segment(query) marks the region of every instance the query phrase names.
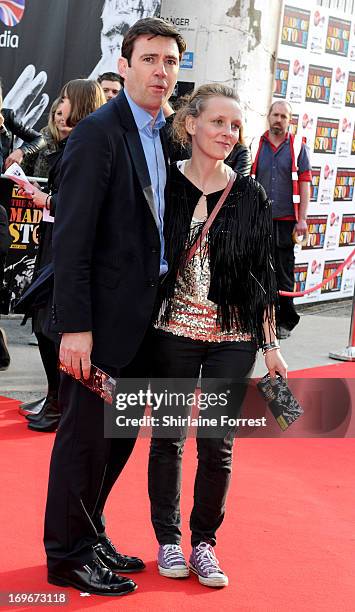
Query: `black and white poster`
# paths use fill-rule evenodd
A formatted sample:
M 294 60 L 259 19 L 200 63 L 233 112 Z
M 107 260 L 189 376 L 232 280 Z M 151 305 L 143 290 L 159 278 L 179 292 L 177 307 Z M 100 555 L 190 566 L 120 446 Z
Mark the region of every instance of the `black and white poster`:
M 106 71 L 117 71 L 117 63 L 123 38 L 129 27 L 139 19 L 160 14 L 160 0 L 5 0 L 0 2 L 0 71 L 3 94 L 3 108 L 13 108 L 18 119 L 38 129 L 47 124 L 49 107 L 67 81 L 78 78 L 94 78 Z M 5 279 L 14 289 L 14 298 L 18 297 L 19 288 L 23 289 L 30 283 L 37 244 L 38 225 L 41 215 L 19 220 L 18 198 L 14 189 L 11 198 L 0 202 L 6 205 L 8 211 L 13 242 L 8 255 Z

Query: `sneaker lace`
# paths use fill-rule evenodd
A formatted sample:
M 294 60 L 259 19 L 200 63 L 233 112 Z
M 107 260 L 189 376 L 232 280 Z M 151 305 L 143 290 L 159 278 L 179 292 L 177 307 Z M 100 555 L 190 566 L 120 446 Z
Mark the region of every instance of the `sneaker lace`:
M 218 572 L 223 573 L 219 566 L 219 562 L 214 553 L 213 549 L 211 545 L 205 542 L 201 542 L 196 548 L 196 556 L 198 563 L 203 571 L 209 573 Z
M 175 545 L 163 545 L 164 554 L 165 560 L 166 558 L 167 563 L 180 563 L 186 566 L 186 562 L 181 548 L 179 545 L 173 544 Z

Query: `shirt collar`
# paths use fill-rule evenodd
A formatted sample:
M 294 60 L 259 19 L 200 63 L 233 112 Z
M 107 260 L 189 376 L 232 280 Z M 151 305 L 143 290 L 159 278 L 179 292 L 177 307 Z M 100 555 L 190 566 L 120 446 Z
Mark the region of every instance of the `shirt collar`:
M 274 151 L 278 150 L 289 138 L 289 132 L 286 133 L 285 136 L 284 140 L 277 146 L 274 145 L 271 141 L 269 137 L 269 130 L 267 130 L 263 135 L 263 139 L 268 142 L 272 149 Z
M 160 109 L 153 126 L 152 123 L 154 120 L 153 116 L 141 107 L 135 103 L 133 99 L 129 95 L 125 88 L 123 90 L 126 97 L 128 103 L 131 109 L 135 122 L 139 131 L 141 131 L 148 126 L 152 129 L 156 129 L 160 130 L 164 126 L 166 121 L 161 107 Z

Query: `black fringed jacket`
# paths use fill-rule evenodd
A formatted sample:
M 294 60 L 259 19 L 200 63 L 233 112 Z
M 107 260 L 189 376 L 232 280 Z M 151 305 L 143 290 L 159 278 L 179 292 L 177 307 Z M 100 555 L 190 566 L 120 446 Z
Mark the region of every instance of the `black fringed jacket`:
M 273 264 L 273 249 L 271 205 L 262 186 L 250 177 L 243 177 L 238 174 L 231 191 L 208 232 L 208 252 L 211 275 L 208 299 L 218 305 L 218 321 L 223 329 L 229 330 L 236 326 L 244 333 L 249 333 L 259 346 L 264 342 L 263 322 L 266 311 L 271 313 L 273 308 L 277 303 L 277 294 L 276 279 Z M 158 307 L 163 306 L 160 317 L 163 322 L 169 321 L 176 280 L 179 270 L 181 273 L 186 263 L 186 252 L 197 236 L 190 236 L 190 229 L 193 213 L 202 192 L 189 181 L 173 163 L 171 170 L 171 198 L 164 221 L 165 253 L 169 269 L 161 284 Z M 207 196 L 207 209 L 209 215 L 223 192 L 220 191 Z

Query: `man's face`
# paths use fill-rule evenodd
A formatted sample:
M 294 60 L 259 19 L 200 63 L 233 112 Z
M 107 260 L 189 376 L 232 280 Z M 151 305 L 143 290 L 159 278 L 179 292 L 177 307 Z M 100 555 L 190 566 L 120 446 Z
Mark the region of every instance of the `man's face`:
M 270 128 L 270 132 L 275 135 L 281 136 L 286 135 L 288 130 L 291 118 L 289 108 L 286 104 L 282 102 L 275 104 L 272 110 L 268 116 L 268 120 Z
M 107 101 L 108 101 L 117 96 L 121 88 L 119 81 L 104 80 L 101 82 L 101 86 L 104 92 L 105 97 Z
M 160 108 L 171 95 L 177 80 L 179 65 L 179 53 L 177 44 L 175 39 L 161 36 L 142 35 L 137 38 L 134 44 L 130 65 L 125 58 L 120 58 L 118 64 L 118 71 L 125 81 L 125 89 L 135 102 L 154 116 L 158 113 Z

